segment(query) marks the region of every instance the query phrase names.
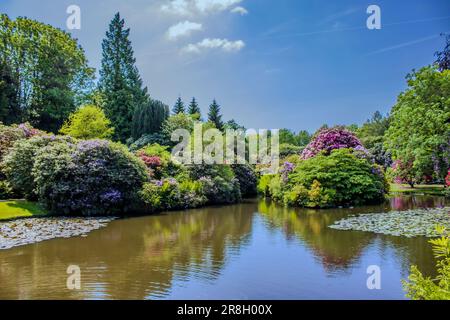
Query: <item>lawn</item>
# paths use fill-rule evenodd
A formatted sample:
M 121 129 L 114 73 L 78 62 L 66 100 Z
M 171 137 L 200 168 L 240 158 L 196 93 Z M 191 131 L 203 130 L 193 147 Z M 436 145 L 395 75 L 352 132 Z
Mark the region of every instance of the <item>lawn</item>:
M 391 192 L 394 193 L 420 194 L 433 195 L 444 195 L 444 191 L 445 189 L 443 185 L 417 185 L 413 188 L 406 184 L 391 184 Z
M 0 220 L 8 220 L 17 218 L 21 218 L 41 216 L 46 215 L 46 211 L 39 206 L 39 205 L 35 203 L 22 200 L 11 200 L 9 201 L 0 201 Z

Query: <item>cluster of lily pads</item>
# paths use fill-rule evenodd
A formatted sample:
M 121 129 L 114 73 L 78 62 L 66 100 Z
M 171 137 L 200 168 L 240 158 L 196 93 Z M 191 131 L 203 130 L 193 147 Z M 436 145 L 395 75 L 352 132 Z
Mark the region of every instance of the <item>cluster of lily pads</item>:
M 418 209 L 403 211 L 394 211 L 383 213 L 377 213 L 363 214 L 356 216 L 352 216 L 338 221 L 333 224 L 329 228 L 340 230 L 351 230 L 377 233 L 395 236 L 414 237 L 420 236 L 431 237 L 435 237 L 439 236 L 436 230 L 436 226 L 442 226 L 450 230 L 450 207 L 444 207 L 442 208 Z

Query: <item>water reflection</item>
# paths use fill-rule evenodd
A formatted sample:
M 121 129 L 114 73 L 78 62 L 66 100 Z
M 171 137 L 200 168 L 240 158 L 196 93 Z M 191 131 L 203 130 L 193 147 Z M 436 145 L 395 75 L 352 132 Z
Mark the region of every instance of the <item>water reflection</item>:
M 0 299 L 93 299 L 218 298 L 230 299 L 245 298 L 256 299 L 353 298 L 403 298 L 400 279 L 407 277 L 410 264 L 416 264 L 429 275 L 434 273 L 432 252 L 425 238 L 410 239 L 359 232 L 333 230 L 327 227 L 332 223 L 351 214 L 406 209 L 416 207 L 445 205 L 444 199 L 433 197 L 402 197 L 391 199 L 381 206 L 348 209 L 312 210 L 285 208 L 266 201 L 251 201 L 236 206 L 215 207 L 155 216 L 123 219 L 112 222 L 108 227 L 92 232 L 85 238 L 56 239 L 26 246 L 0 251 Z M 380 293 L 367 292 L 365 267 L 371 263 L 382 264 L 386 288 Z M 82 273 L 82 291 L 71 291 L 66 288 L 66 268 L 72 264 L 79 265 Z

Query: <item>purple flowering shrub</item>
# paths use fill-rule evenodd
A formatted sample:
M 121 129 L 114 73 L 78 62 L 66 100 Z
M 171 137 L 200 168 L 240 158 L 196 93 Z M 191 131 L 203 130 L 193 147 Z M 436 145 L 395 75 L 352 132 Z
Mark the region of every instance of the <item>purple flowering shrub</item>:
M 313 138 L 311 142 L 306 146 L 301 155 L 301 158 L 306 160 L 315 156 L 321 152 L 324 152 L 327 156 L 332 152 L 330 151 L 337 149 L 350 148 L 357 149 L 361 153 L 365 154 L 367 152 L 362 145 L 361 141 L 357 138 L 355 134 L 343 128 L 339 127 L 333 128 L 328 128 L 320 130 Z
M 86 215 L 84 216 L 98 215 L 121 214 L 134 210 L 139 199 L 138 194 L 142 186 L 148 179 L 146 167 L 142 161 L 131 153 L 122 145 L 103 140 L 89 140 L 76 143 L 62 143 L 52 144 L 40 149 L 37 153 L 33 169 L 33 175 L 39 200 L 50 212 L 57 214 Z

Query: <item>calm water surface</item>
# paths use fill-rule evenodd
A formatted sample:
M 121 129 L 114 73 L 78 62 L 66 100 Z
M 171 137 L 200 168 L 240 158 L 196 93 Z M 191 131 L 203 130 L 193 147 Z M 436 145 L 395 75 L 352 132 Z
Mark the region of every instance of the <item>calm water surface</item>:
M 164 215 L 123 219 L 111 222 L 106 228 L 92 232 L 86 237 L 51 240 L 31 245 L 0 251 L 0 299 L 405 299 L 400 280 L 407 278 L 410 264 L 417 264 L 422 271 L 431 276 L 435 272 L 431 249 L 426 239 L 421 237 L 411 239 L 350 231 L 340 231 L 326 228 L 336 220 L 352 214 L 448 205 L 443 198 L 418 196 L 394 197 L 384 205 L 351 209 L 321 210 L 287 209 L 266 201 L 252 200 L 238 205 L 169 213 Z M 68 290 L 66 286 L 68 266 L 73 264 L 81 267 L 81 290 Z M 381 290 L 367 290 L 367 268 L 370 264 L 381 267 Z

